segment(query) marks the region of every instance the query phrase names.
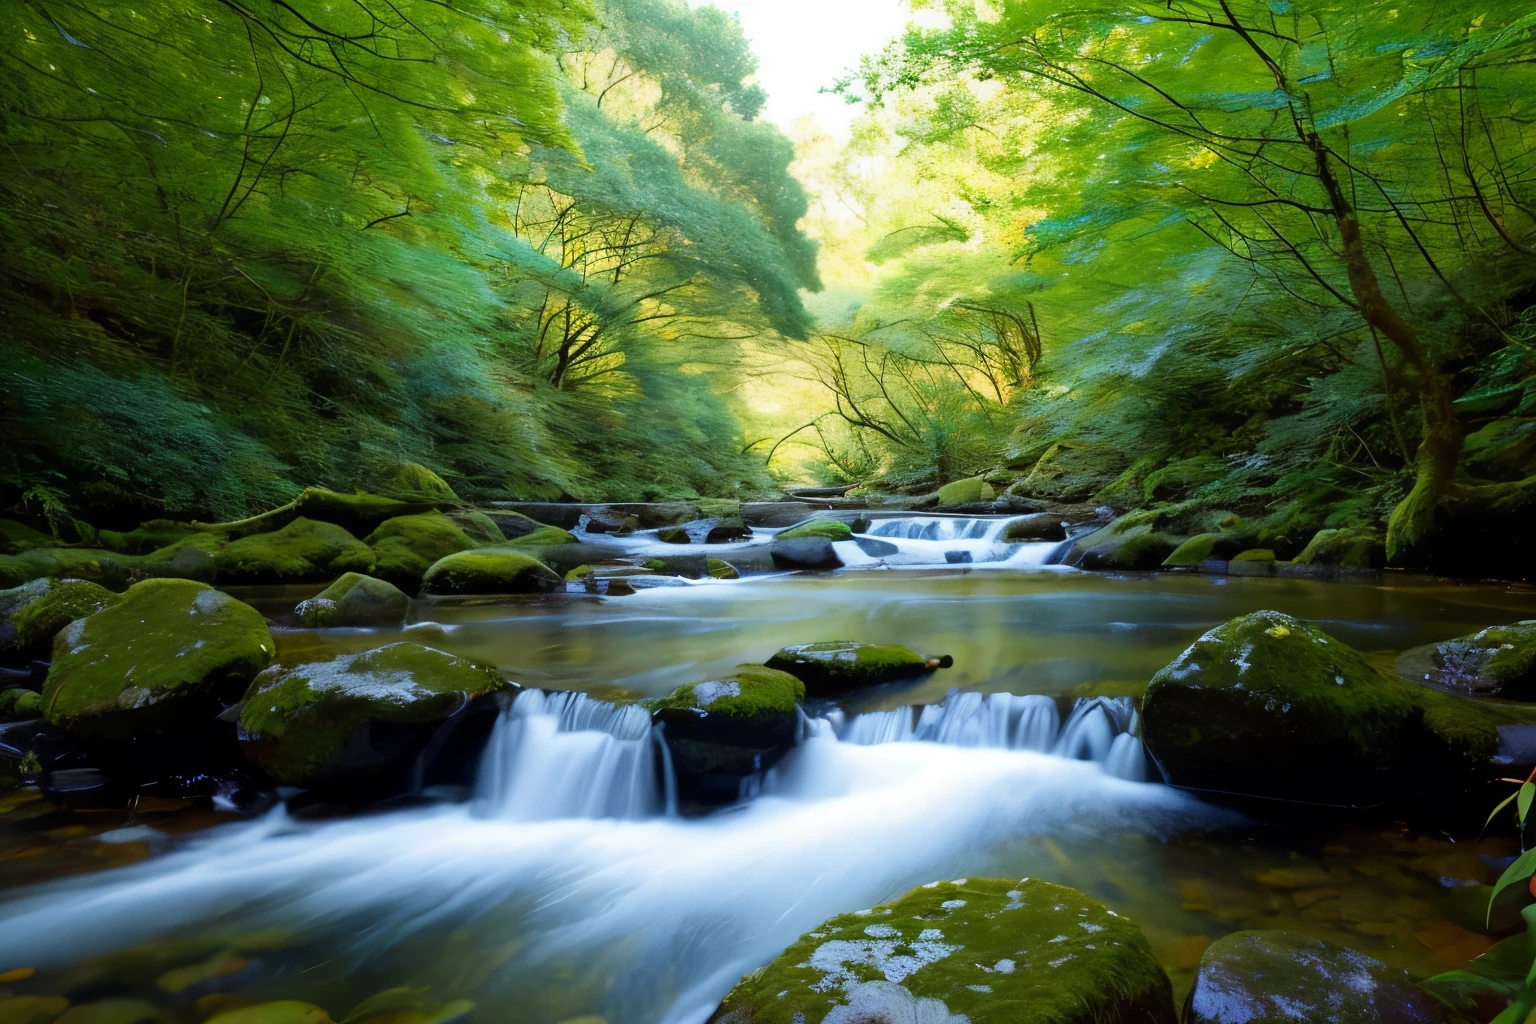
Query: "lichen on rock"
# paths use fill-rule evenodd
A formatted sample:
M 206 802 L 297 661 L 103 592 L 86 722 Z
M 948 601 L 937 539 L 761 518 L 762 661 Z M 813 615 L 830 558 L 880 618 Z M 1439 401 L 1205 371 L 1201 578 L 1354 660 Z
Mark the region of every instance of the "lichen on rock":
M 117 602 L 64 628 L 55 638 L 52 661 L 43 691 L 43 714 L 50 726 L 82 736 L 117 739 L 175 732 L 211 721 L 270 662 L 276 647 L 261 615 L 248 605 L 201 583 L 174 579 L 154 579 L 135 584 Z
M 709 1019 L 715 1024 L 797 1024 L 803 1022 L 921 1021 L 927 1024 L 1173 1024 L 1177 1021 L 1169 982 L 1138 927 L 1075 890 L 1037 880 L 957 879 L 918 887 L 890 904 L 834 917 L 798 940 L 768 965 L 743 977 Z

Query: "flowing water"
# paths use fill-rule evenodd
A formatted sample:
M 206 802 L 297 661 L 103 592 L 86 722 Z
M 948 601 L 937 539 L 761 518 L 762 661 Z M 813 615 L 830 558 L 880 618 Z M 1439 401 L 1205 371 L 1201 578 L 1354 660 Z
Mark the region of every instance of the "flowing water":
M 423 605 L 405 630 L 278 631 L 280 659 L 291 662 L 408 638 L 493 663 L 525 687 L 490 738 L 471 800 L 325 821 L 299 820 L 280 809 L 254 821 L 233 822 L 163 807 L 68 815 L 24 794 L 0 808 L 0 971 L 37 972 L 8 986 L 15 993 L 142 997 L 194 1020 L 217 1006 L 278 997 L 315 1001 L 339 1020 L 357 1000 L 395 986 L 428 987 L 436 1000 L 473 999 L 481 1021 L 698 1024 L 733 982 L 829 915 L 868 906 L 938 877 L 1038 875 L 1083 889 L 1141 924 L 1181 991 L 1206 943 L 1235 927 L 1290 927 L 1342 942 L 1423 974 L 1457 965 L 1490 943 L 1477 929 L 1480 893 L 1512 846 L 1501 840 L 1457 844 L 1390 824 L 1254 822 L 1145 779 L 1132 693 L 1204 630 L 1239 613 L 1271 607 L 1309 619 L 1363 649 L 1401 648 L 1536 614 L 1530 589 L 1390 578 L 1376 583 L 1087 574 L 1019 562 L 1021 545 L 991 564 L 975 557 L 996 543 L 996 520 L 946 521 L 933 534 L 915 517 L 875 525 L 936 569 L 871 569 L 654 588 L 617 600 L 577 594 L 523 600 Z M 699 818 L 679 815 L 664 745 L 630 701 L 800 643 L 838 639 L 899 643 L 956 658 L 952 669 L 807 710 L 798 747 L 731 808 Z M 277 615 L 304 593 L 273 591 L 246 595 Z M 971 564 L 938 563 L 932 555 L 969 543 Z

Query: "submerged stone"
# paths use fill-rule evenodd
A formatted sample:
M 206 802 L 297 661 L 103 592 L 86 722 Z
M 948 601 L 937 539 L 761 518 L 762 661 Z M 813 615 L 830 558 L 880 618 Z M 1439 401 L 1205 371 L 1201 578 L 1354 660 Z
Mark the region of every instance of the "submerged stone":
M 276 647 L 262 617 L 253 608 L 203 584 L 185 580 L 157 579 L 134 584 L 118 602 L 71 624 L 57 635 L 42 698 L 44 716 L 51 726 L 86 738 L 124 739 L 177 732 L 209 722 L 270 662 Z
M 564 586 L 562 577 L 530 554 L 503 547 L 472 550 L 447 556 L 431 566 L 423 577 L 423 593 L 435 595 L 475 595 L 532 593 L 553 591 Z
M 340 525 L 299 517 L 277 531 L 248 535 L 232 542 L 216 555 L 221 582 L 251 584 L 312 581 L 332 578 L 347 572 L 369 573 L 374 570 L 375 560 L 372 550 Z
M 347 573 L 320 594 L 299 604 L 294 611 L 306 626 L 314 628 L 387 626 L 402 624 L 409 613 L 411 605 L 409 596 L 387 581 L 356 573 Z
M 853 540 L 853 532 L 849 525 L 837 519 L 819 518 L 809 520 L 781 531 L 776 536 L 776 540 L 785 541 L 803 538 L 822 538 L 832 542 Z
M 646 702 L 656 721 L 662 725 L 677 780 L 679 796 L 685 801 L 703 804 L 729 803 L 738 797 L 743 782 L 772 766 L 795 744 L 799 701 L 805 697 L 805 684 L 790 674 L 761 666 L 743 665 L 733 674 L 682 686 L 666 697 Z
M 835 641 L 792 646 L 782 649 L 768 660 L 767 667 L 792 674 L 804 682 L 808 693 L 814 696 L 830 695 L 861 687 L 917 677 L 954 663 L 949 656 L 930 658 L 919 655 L 902 645 L 864 644 L 852 641 Z
M 1426 796 L 1440 794 L 1448 806 L 1463 809 L 1469 787 L 1485 785 L 1501 745 L 1501 727 L 1536 724 L 1536 712 L 1508 705 L 1491 704 L 1404 682 L 1379 672 L 1362 654 L 1308 623 L 1274 611 L 1262 611 L 1235 619 L 1206 633 L 1152 679 L 1142 703 L 1143 734 L 1147 749 L 1171 784 L 1226 793 L 1333 804 L 1372 805 L 1388 800 L 1409 803 L 1422 814 L 1438 809 Z
M 1024 1024 L 1177 1024 L 1170 983 L 1138 927 L 1075 890 L 1038 880 L 960 879 L 921 886 L 890 904 L 831 918 L 796 942 L 765 967 L 744 976 L 711 1016 L 711 1024 L 887 1024 Z
M 1526 620 L 1503 626 L 1491 626 L 1471 635 L 1410 649 L 1398 655 L 1395 671 L 1401 678 L 1477 695 L 1525 701 L 1536 700 L 1536 620 Z
M 343 655 L 329 661 L 292 666 L 274 666 L 258 676 L 247 691 L 239 718 L 240 743 L 247 756 L 279 784 L 309 787 L 338 785 L 374 779 L 401 771 L 428 742 L 433 728 L 462 710 L 475 698 L 502 690 L 508 685 L 495 670 L 415 643 L 398 643 L 361 654 Z
M 1460 1024 L 1462 1018 L 1419 987 L 1404 971 L 1396 970 L 1353 950 L 1287 931 L 1246 931 L 1231 933 L 1217 940 L 1206 950 L 1188 998 L 1185 1024 L 1330 1024 Z
M 24 664 L 36 659 L 47 659 L 57 632 L 74 620 L 88 616 L 118 601 L 119 596 L 93 582 L 71 579 L 39 579 L 10 590 L 0 591 L 0 663 Z

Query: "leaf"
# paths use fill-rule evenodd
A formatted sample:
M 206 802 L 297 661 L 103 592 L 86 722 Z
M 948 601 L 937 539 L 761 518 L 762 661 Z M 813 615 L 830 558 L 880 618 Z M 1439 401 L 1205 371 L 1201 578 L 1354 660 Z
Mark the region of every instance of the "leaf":
M 1531 901 L 1528 884 L 1530 879 L 1536 872 L 1536 850 L 1528 850 L 1506 869 L 1495 884 L 1493 894 L 1490 899 L 1487 920 L 1488 927 L 1493 930 L 1500 930 L 1514 925 L 1518 911 Z
M 1533 800 L 1536 796 L 1536 783 L 1525 782 L 1517 792 L 1518 801 L 1517 808 L 1519 820 L 1522 826 L 1524 825 Z
M 1524 790 L 1522 785 L 1522 790 L 1519 790 L 1503 800 L 1493 809 L 1485 823 L 1484 828 L 1486 829 L 1493 821 L 1498 814 L 1519 796 L 1520 792 Z

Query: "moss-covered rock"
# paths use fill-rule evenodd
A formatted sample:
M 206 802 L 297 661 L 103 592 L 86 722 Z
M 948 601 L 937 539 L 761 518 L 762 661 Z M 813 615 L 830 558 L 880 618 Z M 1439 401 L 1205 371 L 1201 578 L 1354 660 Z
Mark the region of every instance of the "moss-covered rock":
M 219 556 L 225 545 L 222 536 L 209 533 L 193 533 L 185 536 L 136 560 L 131 567 L 131 572 L 140 578 L 178 578 L 210 583 L 217 578 Z
M 61 996 L 21 996 L 0 997 L 0 1024 L 50 1024 L 69 1008 L 69 1000 Z
M 803 569 L 826 570 L 841 568 L 843 564 L 834 547 L 834 542 L 824 537 L 808 537 L 803 536 L 785 539 L 777 536 L 770 546 L 770 556 L 775 566 L 787 569 Z
M 952 481 L 939 488 L 937 494 L 940 507 L 989 502 L 994 500 L 996 496 L 994 488 L 981 477 Z
M 488 519 L 492 521 L 506 540 L 514 541 L 544 527 L 545 525 L 523 514 L 511 511 L 498 510 L 490 513 L 484 513 Z
M 43 579 L 28 582 L 21 587 L 0 592 L 0 662 L 18 664 L 49 657 L 55 634 L 70 622 L 88 616 L 118 601 L 119 596 L 94 583 L 80 580 Z
M 701 554 L 680 554 L 663 557 L 652 557 L 642 563 L 642 567 L 662 575 L 693 579 L 702 579 L 710 574 L 710 558 Z
M 253 584 L 315 581 L 329 579 L 347 572 L 373 573 L 375 562 L 372 550 L 345 529 L 333 523 L 316 521 L 300 517 L 277 531 L 250 535 L 234 541 L 216 555 L 220 581 L 226 584 Z
M 1385 539 L 1380 530 L 1372 526 L 1359 526 L 1340 529 L 1325 529 L 1318 531 L 1307 545 L 1295 558 L 1296 563 L 1310 565 L 1335 565 L 1342 568 L 1379 569 L 1385 564 Z
M 1394 969 L 1353 950 L 1286 931 L 1247 931 L 1230 933 L 1207 947 L 1187 1001 L 1185 1024 L 1232 1024 L 1235 1020 L 1257 1024 L 1460 1024 L 1462 1018 L 1419 987 L 1404 971 Z
M 724 560 L 709 557 L 706 562 L 708 574 L 711 578 L 722 580 L 732 580 L 739 579 L 741 574 L 737 568 Z
M 1216 456 L 1206 454 L 1174 462 L 1147 475 L 1142 484 L 1142 498 L 1146 501 L 1177 501 L 1221 478 L 1227 469 L 1225 462 Z
M 399 517 L 384 521 L 364 542 L 372 549 L 375 565 L 373 575 L 389 582 L 416 588 L 431 565 L 450 555 L 477 547 L 452 519 L 440 512 L 433 512 Z
M 538 548 L 578 543 L 578 539 L 571 533 L 558 527 L 541 525 L 538 529 L 518 537 L 510 543 L 518 547 L 531 548 Z
M 96 582 L 110 590 L 121 591 L 132 581 L 133 558 L 103 549 L 79 548 L 37 548 L 14 555 L 0 555 L 0 588 L 13 588 L 32 580 L 44 578 L 70 578 Z
M 849 525 L 837 519 L 823 518 L 816 518 L 801 523 L 783 530 L 776 535 L 776 540 L 791 540 L 805 538 L 821 538 L 835 542 L 853 540 L 853 533 Z
M 1162 563 L 1166 567 L 1189 567 L 1196 566 L 1210 559 L 1219 557 L 1216 552 L 1220 535 L 1216 533 L 1202 533 L 1191 537 L 1174 549 Z
M 1501 726 L 1536 724 L 1536 711 L 1482 702 L 1407 683 L 1379 672 L 1364 655 L 1308 623 L 1277 612 L 1263 611 L 1234 619 L 1208 632 L 1153 678 L 1143 701 L 1143 734 L 1147 749 L 1170 783 L 1204 790 L 1330 804 L 1406 803 L 1423 816 L 1440 810 L 1427 797 L 1441 793 L 1461 811 L 1478 801 L 1466 802 L 1465 791 L 1490 779 L 1490 762 L 1499 751 Z
M 332 1024 L 331 1018 L 324 1009 L 309 1003 L 294 1001 L 276 1001 L 230 1010 L 211 1017 L 205 1024 Z
M 798 704 L 805 696 L 805 685 L 793 675 L 761 666 L 741 665 L 734 674 L 684 685 L 665 697 L 645 702 L 655 719 L 662 724 L 681 798 L 689 803 L 716 805 L 735 801 L 745 779 L 757 775 L 777 762 L 795 743 Z
M 864 644 L 852 641 L 836 641 L 793 646 L 782 649 L 768 660 L 767 667 L 791 674 L 802 681 L 812 696 L 830 695 L 861 687 L 917 677 L 953 663 L 949 657 L 933 658 L 922 657 L 903 645 Z
M 834 917 L 800 939 L 767 966 L 743 977 L 710 1018 L 712 1024 L 858 1024 L 865 1021 L 949 1024 L 1177 1024 L 1170 983 L 1138 927 L 1077 891 L 1038 880 L 962 879 L 923 885 L 890 904 Z
M 484 513 L 477 511 L 452 512 L 449 517 L 454 523 L 475 546 L 489 546 L 506 544 L 507 538 L 494 519 Z
M 408 595 L 387 581 L 356 573 L 347 573 L 315 597 L 301 602 L 294 611 L 306 626 L 313 628 L 393 626 L 402 624 L 410 613 L 411 601 Z
M 402 770 L 425 745 L 435 727 L 482 695 L 498 692 L 508 685 L 495 670 L 415 643 L 398 643 L 361 654 L 343 655 L 327 662 L 272 667 L 258 676 L 247 691 L 239 719 L 240 742 L 247 756 L 278 783 L 305 787 L 332 786 L 378 779 Z
M 35 691 L 17 688 L 0 691 L 0 721 L 5 721 L 35 718 L 41 716 L 41 696 Z
M 1396 672 L 1402 678 L 1471 694 L 1527 701 L 1536 700 L 1536 620 L 1526 620 L 1503 626 L 1491 626 L 1474 634 L 1403 651 L 1396 660 Z
M 1126 468 L 1126 457 L 1116 449 L 1106 446 L 1068 442 L 1053 444 L 1045 451 L 1024 479 L 1009 488 L 1008 493 L 1028 497 L 1061 501 L 1082 501 L 1095 494 L 1117 478 Z
M 692 543 L 692 537 L 682 525 L 661 527 L 657 532 L 657 539 L 663 543 L 685 545 Z
M 1231 557 L 1228 563 L 1228 572 L 1232 575 L 1263 576 L 1274 575 L 1277 559 L 1273 550 L 1262 548 L 1250 548 L 1239 552 Z
M 1086 569 L 1101 570 L 1113 569 L 1130 570 L 1158 568 L 1182 543 L 1183 539 L 1154 529 L 1155 518 L 1134 513 L 1116 519 L 1098 530 L 1075 540 L 1065 560 L 1067 564 Z
M 1034 542 L 1061 541 L 1066 539 L 1065 527 L 1061 515 L 1046 512 L 1021 516 L 1007 522 L 1002 533 L 1002 540 L 1009 542 Z
M 207 723 L 241 692 L 272 657 L 276 647 L 261 615 L 249 606 L 203 584 L 185 580 L 159 579 L 137 583 L 116 603 L 67 626 L 55 637 L 52 662 L 43 691 L 43 713 L 50 726 L 84 737 L 119 739 L 171 733 Z
M 183 538 L 199 531 L 190 525 L 166 520 L 154 520 L 143 523 L 132 531 L 121 532 L 109 530 L 100 530 L 98 536 L 103 547 L 127 554 L 146 554 L 172 545 Z
M 406 502 L 452 504 L 460 502 L 460 498 L 440 476 L 425 467 L 415 463 L 400 463 L 380 473 L 370 484 L 370 491 L 384 497 Z
M 57 541 L 53 537 L 16 520 L 0 518 L 0 553 L 12 554 L 36 548 L 53 546 Z
M 563 585 L 562 577 L 530 554 L 505 547 L 493 547 L 466 551 L 447 556 L 431 566 L 424 574 L 422 588 L 424 593 L 435 595 L 464 595 L 509 594 L 546 592 L 558 589 Z

